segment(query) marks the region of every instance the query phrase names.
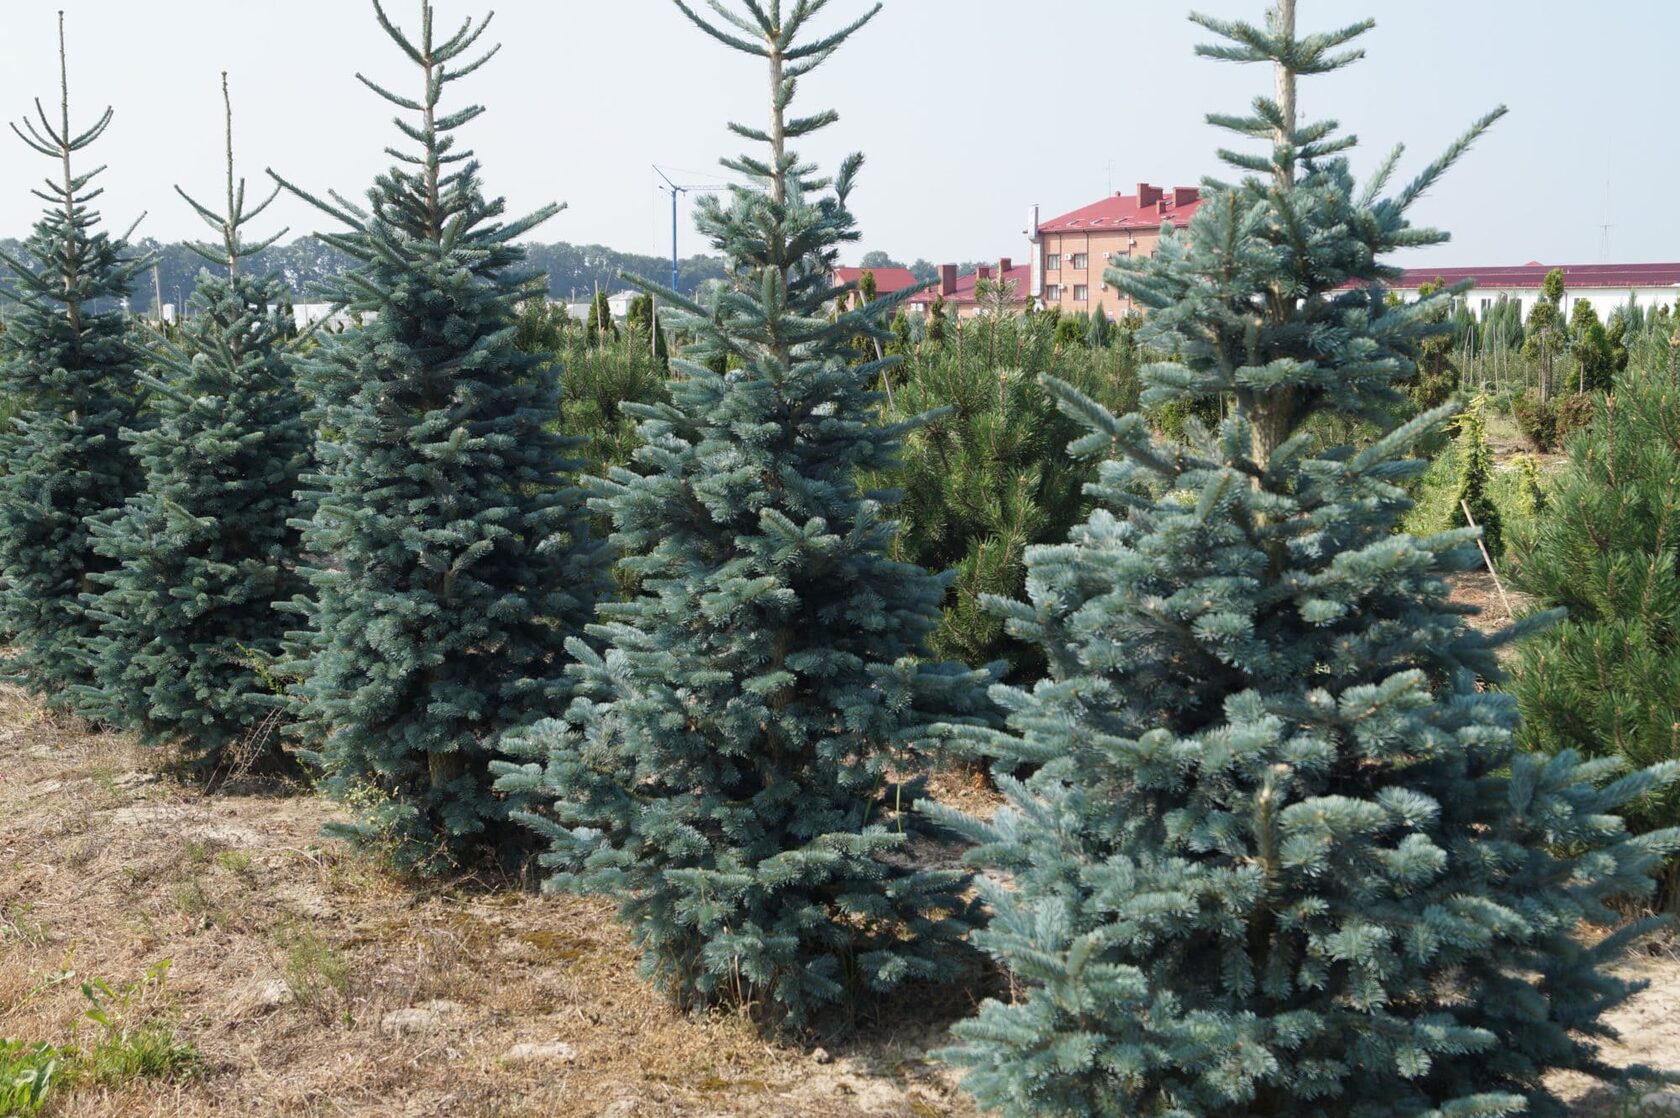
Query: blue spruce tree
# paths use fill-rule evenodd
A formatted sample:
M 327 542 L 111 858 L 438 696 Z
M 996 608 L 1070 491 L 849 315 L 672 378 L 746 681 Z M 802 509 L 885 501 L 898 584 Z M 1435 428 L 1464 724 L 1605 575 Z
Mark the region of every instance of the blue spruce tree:
M 144 471 L 145 488 L 107 522 L 95 524 L 95 550 L 118 566 L 93 578 L 106 589 L 88 599 L 89 614 L 103 623 L 95 647 L 97 685 L 86 689 L 85 710 L 115 724 L 140 730 L 144 741 L 179 743 L 189 764 L 245 768 L 278 758 L 278 700 L 268 667 L 280 654 L 283 619 L 274 606 L 302 594 L 297 521 L 308 509 L 295 493 L 312 444 L 288 357 L 297 333 L 285 286 L 277 276 L 241 273 L 240 263 L 282 236 L 247 244 L 241 231 L 268 207 L 275 195 L 247 208 L 244 181 L 235 179 L 232 150 L 232 115 L 224 73 L 227 161 L 225 210 L 219 214 L 181 192 L 188 204 L 221 236 L 218 243 L 192 244 L 193 250 L 226 274 L 200 273 L 186 321 L 173 340 L 156 335 L 144 384 L 153 392 L 153 424 L 125 435 Z
M 56 710 L 75 707 L 78 688 L 93 681 L 92 645 L 100 623 L 85 610 L 82 599 L 113 562 L 95 553 L 89 521 L 118 508 L 140 485 L 139 470 L 118 432 L 135 424 L 140 401 L 135 352 L 120 303 L 142 263 L 129 254 L 126 238 L 112 238 L 98 228 L 100 217 L 90 205 L 101 191 L 91 184 L 102 168 L 78 174 L 73 158 L 99 139 L 113 118 L 109 108 L 86 130 L 71 127 L 62 12 L 59 21 L 62 102 L 56 122 L 37 100 L 35 117 L 13 128 L 29 148 L 56 161 L 61 173 L 35 192 L 50 204 L 18 255 L 1 254 L 18 304 L 0 335 L 0 386 L 14 419 L 0 434 L 0 625 L 18 650 L 8 663 L 12 676 L 37 692 Z
M 937 622 L 946 580 L 887 557 L 896 526 L 883 512 L 888 495 L 859 491 L 857 472 L 890 467 L 911 424 L 879 425 L 877 384 L 890 361 L 865 360 L 854 339 L 884 337 L 895 298 L 830 312 L 847 292 L 830 281 L 840 247 L 858 239 L 847 205 L 862 158 L 850 156 L 831 181 L 787 146 L 835 121 L 832 111 L 790 116 L 798 80 L 818 67 L 878 9 L 829 34 L 810 29 L 827 0 L 712 3 L 722 23 L 707 22 L 679 0 L 677 7 L 715 39 L 769 64 L 770 114 L 765 127 L 730 126 L 766 150 L 724 162 L 751 183 L 700 203 L 697 222 L 729 263 L 731 280 L 706 306 L 651 284 L 677 333 L 695 339 L 675 361 L 670 404 L 636 405 L 643 446 L 595 489 L 641 595 L 602 608 L 603 657 L 574 642 L 588 694 L 523 740 L 529 766 L 503 766 L 502 788 L 552 799 L 552 812 L 529 820 L 551 843 L 552 887 L 615 898 L 643 953 L 643 971 L 681 1005 L 736 1004 L 770 1026 L 841 1028 L 875 996 L 909 980 L 937 980 L 954 973 L 953 948 L 970 923 L 963 874 L 915 868 L 905 846 L 923 827 L 913 814 L 917 752 L 936 719 L 979 717 L 988 673 L 916 660 Z
M 1225 41 L 1200 51 L 1211 58 L 1274 64 L 1277 94 L 1213 123 L 1268 143 L 1265 155 L 1220 153 L 1246 175 L 1234 186 L 1211 182 L 1185 237 L 1165 239 L 1155 259 L 1109 271 L 1108 279 L 1150 309 L 1145 342 L 1177 359 L 1147 369 L 1146 404 L 1224 398 L 1231 410 L 1212 432 L 1192 422 L 1182 443 L 1153 438 L 1140 415 L 1115 418 L 1065 386 L 1052 386 L 1091 430 L 1073 451 L 1103 459 L 1092 515 L 1065 543 L 1030 552 L 1027 603 L 996 602 L 1012 632 L 1043 647 L 1052 675 L 1030 691 L 997 688 L 1008 730 L 960 729 L 953 735 L 997 758 L 1009 805 L 989 823 L 929 808 L 974 837 L 994 922 L 976 940 L 1015 976 L 1018 998 L 985 1003 L 948 1053 L 985 1109 L 1008 1116 L 1428 1116 L 1562 1113 L 1542 1077 L 1556 1068 L 1611 1075 L 1594 1051 L 1603 1015 L 1636 987 L 1605 970 L 1650 923 L 1633 923 L 1588 946 L 1581 925 L 1620 925 L 1609 899 L 1648 894 L 1651 871 L 1680 840 L 1675 830 L 1630 837 L 1616 809 L 1677 775 L 1675 764 L 1619 776 L 1617 762 L 1518 752 L 1512 698 L 1478 691 L 1476 678 L 1499 679 L 1494 639 L 1477 634 L 1448 599 L 1445 576 L 1477 561 L 1470 529 L 1419 539 L 1394 531 L 1408 503 L 1400 483 L 1418 473 L 1405 448 L 1445 420 L 1445 407 L 1394 429 L 1390 415 L 1444 292 L 1405 307 L 1385 308 L 1386 253 L 1446 239 L 1408 224 L 1406 212 L 1499 113 L 1490 114 L 1409 184 L 1385 196 L 1393 157 L 1359 190 L 1341 153 L 1353 143 L 1329 122 L 1297 122 L 1295 80 L 1352 62 L 1365 22 L 1328 34 L 1296 35 L 1292 0 L 1281 0 L 1263 26 L 1194 17 Z M 1324 446 L 1305 425 L 1324 415 L 1373 418 L 1385 432 L 1366 448 Z
M 314 401 L 319 474 L 306 477 L 318 506 L 304 533 L 305 549 L 322 560 L 309 574 L 314 592 L 296 603 L 309 622 L 295 664 L 301 729 L 333 787 L 367 809 L 352 835 L 389 845 L 397 862 L 432 871 L 514 836 L 486 765 L 501 735 L 568 701 L 564 640 L 580 631 L 607 582 L 604 548 L 590 538 L 572 456 L 576 443 L 549 430 L 558 411 L 556 371 L 545 357 L 523 354 L 515 345 L 519 303 L 543 291 L 514 240 L 558 211 L 553 205 L 520 220 L 502 221 L 503 201 L 484 198 L 476 160 L 456 147 L 456 135 L 482 108 L 439 111 L 443 93 L 496 52 L 470 57 L 490 20 L 467 21 L 452 36 L 434 38 L 432 5 L 421 0 L 419 38 L 406 35 L 374 0 L 377 22 L 421 72 L 417 97 L 401 96 L 362 76 L 368 87 L 416 119 L 395 121 L 417 151 L 393 153 L 399 164 L 378 178 L 363 208 L 334 193 L 326 200 L 296 191 L 350 229 L 322 238 L 359 266 L 324 289 L 327 296 L 367 324 L 328 340 L 302 365 L 301 382 Z

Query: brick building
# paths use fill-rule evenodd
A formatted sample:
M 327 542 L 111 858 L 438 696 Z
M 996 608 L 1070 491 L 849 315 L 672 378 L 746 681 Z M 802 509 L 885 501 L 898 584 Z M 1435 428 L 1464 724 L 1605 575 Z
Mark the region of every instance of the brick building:
M 1004 258 L 994 265 L 982 265 L 975 272 L 959 275 L 955 264 L 941 265 L 939 283 L 907 299 L 906 305 L 909 311 L 926 313 L 938 299 L 944 299 L 947 314 L 954 318 L 968 318 L 980 313 L 982 307 L 976 295 L 979 281 L 993 279 L 1001 274 L 1004 281 L 1012 286 L 1012 302 L 1016 310 L 1025 310 L 1031 302 L 1032 268 L 1025 264 L 1016 264 L 1009 258 Z
M 836 284 L 860 284 L 865 272 L 873 274 L 879 296 L 890 295 L 917 285 L 916 277 L 906 268 L 893 266 L 870 268 L 848 267 L 835 267 L 833 277 Z
M 1152 255 L 1164 229 L 1185 226 L 1201 201 L 1197 187 L 1162 188 L 1139 182 L 1136 194 L 1118 194 L 1041 223 L 1035 206 L 1028 235 L 1033 247 L 1030 287 L 1025 290 L 1045 308 L 1058 307 L 1065 313 L 1089 312 L 1099 305 L 1113 319 L 1134 309 L 1130 299 L 1104 283 L 1103 274 L 1113 260 L 1120 257 L 1146 257 Z

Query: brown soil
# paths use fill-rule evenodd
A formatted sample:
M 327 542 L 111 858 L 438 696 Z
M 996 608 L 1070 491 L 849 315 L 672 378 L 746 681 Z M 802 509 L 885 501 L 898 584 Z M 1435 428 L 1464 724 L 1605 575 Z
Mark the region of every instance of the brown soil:
M 1512 588 L 1502 575 L 1498 581 L 1484 569 L 1482 570 L 1460 573 L 1451 577 L 1451 600 L 1476 607 L 1479 612 L 1468 617 L 1467 623 L 1488 633 L 1508 627 L 1513 618 L 1520 618 L 1534 607 L 1531 598 Z
M 92 734 L 53 719 L 16 690 L 0 692 L 0 1036 L 73 1045 L 90 1039 L 80 983 L 97 977 L 124 988 L 167 960 L 167 975 L 118 1010 L 125 1023 L 161 1022 L 202 1053 L 200 1070 L 172 1081 L 140 1080 L 106 1088 L 84 1081 L 54 1097 L 53 1118 L 302 1116 L 520 1118 L 528 1116 L 900 1116 L 965 1118 L 977 1111 L 926 1053 L 949 1038 L 944 1024 L 970 1007 L 946 997 L 921 1006 L 921 1019 L 880 1022 L 855 1042 L 826 1051 L 764 1041 L 740 1019 L 680 1014 L 637 979 L 634 950 L 607 905 L 562 896 L 540 897 L 507 881 L 422 890 L 319 834 L 337 809 L 304 789 L 246 788 L 211 796 L 155 773 L 157 760 L 118 736 Z M 1654 987 L 1611 1018 L 1628 1035 L 1609 1058 L 1680 1068 L 1680 958 L 1651 956 L 1636 965 Z M 1619 1113 L 1617 1101 L 1582 1083 L 1562 1083 L 1587 1114 Z M 976 808 L 996 798 L 959 773 L 937 790 Z

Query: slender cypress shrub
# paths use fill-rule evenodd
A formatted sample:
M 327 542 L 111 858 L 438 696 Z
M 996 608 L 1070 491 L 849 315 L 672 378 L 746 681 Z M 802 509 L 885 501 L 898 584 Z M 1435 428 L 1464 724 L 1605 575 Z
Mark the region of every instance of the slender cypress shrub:
M 1484 402 L 1477 399 L 1460 415 L 1458 437 L 1462 463 L 1454 505 L 1454 522 L 1458 520 L 1466 506 L 1482 534 L 1483 543 L 1490 556 L 1497 559 L 1505 552 L 1505 537 L 1502 514 L 1490 491 L 1493 473 L 1491 456 L 1487 442 L 1483 412 Z

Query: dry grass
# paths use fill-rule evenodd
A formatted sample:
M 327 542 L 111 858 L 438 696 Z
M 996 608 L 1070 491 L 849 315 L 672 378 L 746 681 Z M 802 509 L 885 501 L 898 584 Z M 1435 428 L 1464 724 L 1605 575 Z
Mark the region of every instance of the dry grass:
M 157 761 L 125 741 L 54 720 L 15 690 L 0 692 L 0 1035 L 59 1044 L 86 1041 L 80 981 L 98 976 L 121 988 L 168 959 L 168 977 L 133 1008 L 134 1024 L 162 1026 L 201 1057 L 191 1074 L 103 1086 L 85 1081 L 57 1095 L 49 1113 L 59 1118 L 238 1118 L 242 1116 L 519 1118 L 539 1116 L 971 1116 L 976 1110 L 926 1057 L 964 1004 L 924 1005 L 922 1019 L 888 1022 L 832 1053 L 766 1042 L 738 1019 L 679 1015 L 637 979 L 633 951 L 607 905 L 474 882 L 422 892 L 319 834 L 336 809 L 302 790 L 245 785 L 210 797 L 150 771 Z M 1680 1062 L 1680 959 L 1651 957 L 1638 965 L 1655 987 L 1614 1017 L 1628 1037 L 1611 1058 L 1673 1067 Z M 1562 1085 L 1581 1099 L 1582 1114 L 1638 1113 L 1580 1083 Z M 983 810 L 991 794 L 963 777 L 938 791 Z
M 157 761 L 118 736 L 94 735 L 49 717 L 15 690 L 0 690 L 0 1037 L 71 1044 L 86 1002 L 78 983 L 97 975 L 120 987 L 170 959 L 166 982 L 147 997 L 143 1013 L 197 1049 L 203 1060 L 195 1075 L 105 1087 L 85 1082 L 57 1096 L 50 1113 L 61 1118 L 294 1116 L 451 1116 L 871 1115 L 964 1116 L 975 1112 L 925 1056 L 946 1035 L 937 1020 L 890 1022 L 863 1041 L 827 1052 L 765 1042 L 739 1019 L 680 1015 L 638 981 L 633 951 L 607 905 L 473 883 L 421 893 L 319 834 L 335 809 L 319 798 L 248 786 L 209 797 L 147 771 Z

